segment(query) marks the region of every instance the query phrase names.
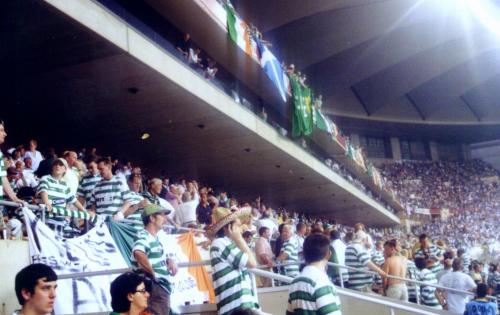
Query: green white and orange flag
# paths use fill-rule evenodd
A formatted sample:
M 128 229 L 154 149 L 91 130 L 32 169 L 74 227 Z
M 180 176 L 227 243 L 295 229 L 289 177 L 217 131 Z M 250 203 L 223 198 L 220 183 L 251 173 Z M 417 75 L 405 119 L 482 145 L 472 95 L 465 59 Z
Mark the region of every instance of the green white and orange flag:
M 256 50 L 255 45 L 252 41 L 250 35 L 249 28 L 247 24 L 237 16 L 234 9 L 230 3 L 226 3 L 225 6 L 227 18 L 227 29 L 230 37 L 232 41 L 238 45 L 245 53 L 251 57 L 256 58 Z

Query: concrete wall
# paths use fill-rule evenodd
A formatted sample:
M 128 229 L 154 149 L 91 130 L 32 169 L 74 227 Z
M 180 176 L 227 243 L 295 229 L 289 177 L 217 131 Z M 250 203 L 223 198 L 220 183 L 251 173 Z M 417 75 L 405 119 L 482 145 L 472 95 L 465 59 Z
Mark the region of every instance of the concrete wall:
M 28 242 L 24 241 L 20 241 L 0 240 L 0 255 L 1 259 L 0 268 L 0 278 L 3 284 L 4 285 L 0 285 L 0 303 L 1 305 L 0 314 L 10 314 L 15 310 L 20 308 L 14 290 L 14 282 L 15 276 L 19 270 L 29 264 L 29 251 Z
M 472 153 L 471 145 L 463 143 L 440 143 L 433 141 L 429 141 L 427 142 L 423 142 L 424 146 L 428 146 L 430 157 L 432 161 L 447 160 L 468 160 L 475 157 Z M 392 153 L 392 159 L 387 158 L 385 159 L 371 159 L 377 161 L 377 163 L 385 163 L 390 162 L 397 161 L 402 159 L 401 144 L 401 140 L 397 137 L 390 137 L 390 146 Z M 476 156 L 481 154 L 476 152 Z M 500 143 L 498 151 L 500 151 Z M 500 153 L 496 157 L 500 156 Z
M 439 159 L 438 147 L 436 142 L 432 141 L 430 143 L 429 141 L 429 146 L 431 158 L 432 161 L 438 161 Z
M 401 150 L 399 138 L 395 137 L 391 137 L 390 140 L 392 155 L 393 160 L 401 160 L 402 156 L 401 155 Z
M 416 306 L 417 308 L 416 312 L 403 311 L 380 304 L 363 301 L 343 294 L 339 291 L 340 295 L 342 312 L 343 315 L 359 315 L 363 314 L 376 315 L 400 315 L 421 314 L 429 309 L 411 304 L 411 306 Z M 261 306 L 263 311 L 269 314 L 284 314 L 286 311 L 288 296 L 288 289 L 284 287 L 278 288 L 259 289 L 259 303 Z M 200 315 L 209 315 L 216 314 L 216 306 L 213 304 L 207 304 L 203 305 L 195 305 L 184 307 L 182 311 L 183 314 Z M 432 314 L 449 314 L 448 312 L 431 310 Z M 380 298 L 386 301 L 386 298 Z

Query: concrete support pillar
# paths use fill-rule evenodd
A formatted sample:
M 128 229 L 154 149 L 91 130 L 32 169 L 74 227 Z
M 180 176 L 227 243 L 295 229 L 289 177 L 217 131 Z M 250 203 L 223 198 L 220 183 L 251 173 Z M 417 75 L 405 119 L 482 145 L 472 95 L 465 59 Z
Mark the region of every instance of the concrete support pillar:
M 434 161 L 438 161 L 439 159 L 439 155 L 437 143 L 433 141 L 430 141 L 429 144 L 431 160 Z
M 395 160 L 402 160 L 401 149 L 399 138 L 395 137 L 391 137 L 390 140 L 391 149 L 392 153 L 392 158 Z
M 351 144 L 355 147 L 360 147 L 360 138 L 358 134 L 351 134 L 350 136 L 350 140 Z
M 462 144 L 461 147 L 461 158 L 464 160 L 470 160 L 471 158 L 471 149 L 469 144 Z

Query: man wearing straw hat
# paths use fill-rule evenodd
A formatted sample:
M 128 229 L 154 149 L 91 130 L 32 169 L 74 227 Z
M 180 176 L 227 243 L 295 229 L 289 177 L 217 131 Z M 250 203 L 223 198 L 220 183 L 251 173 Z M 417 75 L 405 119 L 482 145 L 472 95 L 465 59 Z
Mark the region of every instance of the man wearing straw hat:
M 251 213 L 250 207 L 243 208 L 233 211 L 227 208 L 217 207 L 213 213 L 213 223 L 207 227 L 207 236 L 214 238 L 210 251 L 211 264 L 213 269 L 213 274 L 212 278 L 217 302 L 218 314 L 228 314 L 237 309 L 259 310 L 256 294 L 253 289 L 249 273 L 247 268 L 256 268 L 256 260 L 254 255 L 248 247 L 242 236 L 242 221 L 249 217 Z

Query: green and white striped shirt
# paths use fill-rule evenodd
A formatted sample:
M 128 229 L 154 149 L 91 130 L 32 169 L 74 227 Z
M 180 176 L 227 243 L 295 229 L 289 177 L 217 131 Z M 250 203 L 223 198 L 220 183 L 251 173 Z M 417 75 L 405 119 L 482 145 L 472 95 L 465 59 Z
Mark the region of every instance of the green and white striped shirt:
M 288 305 L 286 315 L 313 315 L 317 314 L 334 315 L 341 315 L 341 303 L 334 286 L 329 280 L 325 271 L 321 270 L 314 266 L 305 266 L 299 276 L 294 279 L 289 288 L 289 292 Z
M 420 291 L 421 295 L 421 304 L 432 307 L 441 309 L 442 308 L 435 294 L 436 288 L 431 286 L 421 285 Z M 435 275 L 431 270 L 427 269 L 421 269 L 418 280 L 424 282 L 431 284 L 438 284 L 437 279 Z
M 422 257 L 426 259 L 431 256 L 436 256 L 434 257 L 442 256 L 443 252 L 440 248 L 435 245 L 431 245 L 426 249 L 422 249 L 422 248 L 418 249 L 416 253 L 415 254 L 415 258 L 420 257 Z M 434 273 L 435 276 L 438 272 L 444 268 L 440 262 L 435 262 L 433 266 L 428 269 Z
M 128 223 L 138 231 L 144 229 L 143 221 L 142 220 L 142 215 L 143 209 L 142 207 L 138 209 L 133 213 L 127 216 L 126 219 L 135 221 L 133 222 L 135 223 Z M 138 204 L 143 201 L 144 197 L 140 194 L 136 192 L 130 190 L 128 199 L 131 205 L 133 206 Z
M 367 266 L 370 261 L 370 256 L 368 252 L 362 244 L 358 243 L 352 243 L 347 246 L 345 254 L 345 262 L 346 266 L 354 268 L 363 269 L 369 271 Z M 349 281 L 348 281 L 350 289 L 359 290 L 366 286 L 371 286 L 372 282 L 372 275 L 361 271 L 353 270 L 349 270 Z
M 294 238 L 293 237 L 288 240 L 284 242 L 281 249 L 281 253 L 284 252 L 287 254 L 287 258 L 282 262 L 285 263 L 296 263 L 299 261 L 298 258 L 298 245 Z M 292 265 L 284 266 L 284 275 L 291 277 L 296 277 L 299 273 L 299 266 L 298 264 L 294 264 Z
M 256 294 L 253 290 L 249 272 L 246 267 L 248 259 L 248 255 L 240 250 L 228 237 L 223 237 L 213 240 L 210 251 L 211 265 L 213 269 L 212 280 L 214 285 L 218 314 L 229 314 L 236 309 L 259 309 Z
M 37 189 L 37 195 L 43 192 L 47 193 L 49 201 L 50 201 L 54 210 L 52 214 L 47 212 L 47 223 L 51 223 L 56 224 L 61 223 L 65 221 L 65 216 L 59 214 L 65 213 L 66 209 L 68 203 L 74 203 L 76 200 L 75 196 L 71 192 L 69 187 L 65 181 L 61 179 L 59 181 L 50 175 L 45 175 L 40 181 L 39 185 Z
M 384 264 L 385 261 L 383 252 L 381 251 L 377 251 L 375 248 L 371 253 L 371 261 L 375 264 L 379 266 L 379 267 Z M 373 278 L 374 282 L 378 285 L 380 285 L 382 284 L 382 280 L 381 276 L 377 274 L 378 275 L 374 275 Z
M 167 267 L 167 257 L 163 247 L 157 236 L 152 235 L 149 231 L 143 229 L 137 236 L 132 249 L 132 260 L 137 267 L 138 265 L 134 255 L 134 251 L 140 251 L 146 254 L 147 258 L 153 269 L 155 278 L 157 283 L 166 290 L 168 294 L 171 294 L 173 288 L 171 279 L 173 278 Z
M 3 154 L 0 149 L 0 200 L 3 199 L 4 192 L 3 191 L 3 187 L 2 178 L 7 176 L 5 162 L 3 158 Z
M 407 260 L 407 268 L 406 277 L 409 279 L 418 280 L 419 278 L 419 272 L 413 260 Z M 414 299 L 416 302 L 419 298 L 420 294 L 420 286 L 417 284 L 408 282 L 407 285 L 408 295 L 409 299 Z
M 123 182 L 120 178 L 115 175 L 109 180 L 103 179 L 97 183 L 91 195 L 90 204 L 93 205 L 95 204 L 97 214 L 105 216 L 113 216 L 124 204 L 128 200 L 129 196 L 129 190 L 127 186 Z
M 158 196 L 152 194 L 148 191 L 145 191 L 143 195 L 144 198 L 148 199 L 148 201 L 152 204 L 160 205 L 160 201 Z
M 464 273 L 469 274 L 470 270 L 469 270 L 471 262 L 471 258 L 469 254 L 464 252 L 460 258 L 462 259 L 463 271 Z
M 85 206 L 89 206 L 90 204 L 91 197 L 93 190 L 98 182 L 103 178 L 98 174 L 97 175 L 89 174 L 88 174 L 82 178 L 77 191 L 77 196 L 79 197 L 83 197 L 85 200 Z

